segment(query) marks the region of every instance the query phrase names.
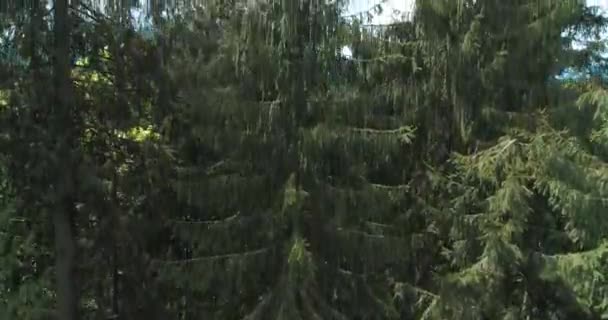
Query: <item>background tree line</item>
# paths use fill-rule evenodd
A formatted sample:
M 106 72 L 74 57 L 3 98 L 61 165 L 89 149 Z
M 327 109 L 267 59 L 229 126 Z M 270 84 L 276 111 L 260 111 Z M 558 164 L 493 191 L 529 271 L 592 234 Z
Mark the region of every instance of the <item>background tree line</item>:
M 344 1 L 303 0 L 111 1 L 93 3 L 83 0 L 2 1 L 0 61 L 0 317 L 14 319 L 608 319 L 607 240 L 608 118 L 603 33 L 607 19 L 581 1 L 418 0 L 410 20 L 382 26 L 370 26 L 368 12 L 347 16 Z M 353 51 L 349 58 L 340 53 L 345 45 Z M 135 20 L 131 7 L 143 7 Z M 583 50 L 574 46 L 585 40 Z

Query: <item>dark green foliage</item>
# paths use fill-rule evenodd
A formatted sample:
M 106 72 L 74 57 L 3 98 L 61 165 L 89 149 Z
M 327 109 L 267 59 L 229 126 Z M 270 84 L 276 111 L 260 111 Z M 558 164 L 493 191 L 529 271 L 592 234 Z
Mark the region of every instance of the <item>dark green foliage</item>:
M 607 21 L 579 1 L 535 1 L 458 0 L 417 1 L 412 20 L 383 26 L 369 26 L 364 15 L 344 16 L 345 2 L 312 0 L 224 1 L 191 2 L 153 1 L 147 7 L 153 33 L 139 33 L 138 24 L 128 19 L 128 1 L 109 1 L 104 9 L 82 0 L 69 10 L 72 65 L 60 66 L 55 55 L 57 32 L 42 0 L 3 8 L 3 30 L 14 25 L 17 37 L 0 45 L 0 316 L 12 319 L 63 319 L 65 312 L 57 308 L 64 283 L 53 276 L 63 262 L 55 223 L 60 203 L 69 212 L 78 254 L 76 258 L 79 317 L 85 319 L 601 319 L 608 317 L 606 246 L 608 226 L 603 217 L 606 207 L 608 104 L 605 82 L 596 72 L 604 63 L 601 33 Z M 590 77 L 566 81 L 555 79 L 564 70 L 573 70 Z M 582 37 L 590 40 L 585 50 L 572 50 L 572 43 Z M 353 50 L 352 58 L 339 55 L 345 44 Z M 70 71 L 63 81 L 51 81 L 66 68 Z

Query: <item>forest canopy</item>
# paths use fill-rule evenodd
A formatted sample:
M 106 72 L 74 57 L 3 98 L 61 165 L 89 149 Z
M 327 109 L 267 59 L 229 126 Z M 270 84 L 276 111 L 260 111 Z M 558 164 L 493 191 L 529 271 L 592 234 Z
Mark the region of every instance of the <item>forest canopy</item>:
M 460 319 L 608 319 L 608 198 L 608 97 L 605 30 L 608 22 L 598 9 L 576 0 L 417 0 L 409 19 L 382 25 L 373 25 L 371 17 L 382 5 L 354 14 L 347 12 L 347 0 L 161 0 L 145 1 L 30 0 L 0 2 L 0 319 L 131 319 L 270 319 Z

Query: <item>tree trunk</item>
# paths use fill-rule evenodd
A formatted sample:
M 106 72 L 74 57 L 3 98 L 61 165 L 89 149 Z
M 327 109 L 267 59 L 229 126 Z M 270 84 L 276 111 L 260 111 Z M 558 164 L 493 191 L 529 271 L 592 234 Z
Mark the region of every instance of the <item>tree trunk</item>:
M 53 213 L 53 218 L 55 238 L 56 273 L 57 291 L 57 310 L 58 320 L 74 320 L 78 319 L 78 297 L 75 283 L 76 255 L 76 250 L 71 213 L 69 208 L 72 204 L 66 202 L 66 204 Z
M 78 320 L 78 296 L 76 286 L 76 246 L 73 222 L 75 211 L 73 196 L 74 189 L 72 169 L 73 159 L 72 153 L 74 134 L 74 123 L 72 118 L 73 102 L 73 96 L 70 72 L 70 25 L 68 7 L 68 0 L 55 0 L 54 35 L 54 59 L 53 63 L 54 79 L 54 100 L 51 123 L 51 132 L 58 141 L 58 158 L 64 160 L 62 168 L 57 168 L 58 201 L 52 214 L 55 238 L 57 301 L 57 315 L 59 320 Z

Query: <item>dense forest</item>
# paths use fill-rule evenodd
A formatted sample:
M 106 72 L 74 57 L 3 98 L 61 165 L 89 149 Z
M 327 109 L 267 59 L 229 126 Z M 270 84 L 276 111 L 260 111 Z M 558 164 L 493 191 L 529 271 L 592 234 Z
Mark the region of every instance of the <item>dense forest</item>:
M 392 24 L 372 25 L 370 18 L 382 5 L 351 15 L 346 0 L 154 0 L 146 1 L 2 0 L 0 10 L 0 319 L 114 320 L 192 320 L 196 319 L 297 320 L 345 319 L 565 320 L 608 319 L 608 219 L 601 216 L 608 213 L 608 85 L 605 34 L 608 18 L 579 0 L 417 0 L 410 16 Z

